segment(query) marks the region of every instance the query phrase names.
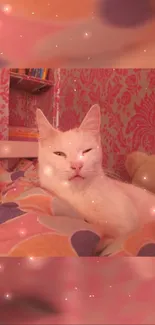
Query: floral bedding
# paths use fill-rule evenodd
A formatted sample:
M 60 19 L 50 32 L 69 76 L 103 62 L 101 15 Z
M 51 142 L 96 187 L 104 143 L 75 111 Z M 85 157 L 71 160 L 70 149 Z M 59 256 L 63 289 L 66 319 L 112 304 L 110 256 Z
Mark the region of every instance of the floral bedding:
M 1 165 L 0 170 L 0 256 L 52 256 L 92 256 L 96 246 L 103 234 L 103 230 L 82 220 L 58 213 L 60 211 L 57 198 L 50 195 L 43 190 L 39 185 L 37 174 L 37 160 L 30 161 L 23 158 L 12 172 L 7 172 Z M 155 256 L 155 222 L 146 226 L 143 230 L 138 232 L 131 237 L 113 252 L 112 255 L 119 256 L 134 256 L 138 255 L 143 256 Z
M 20 162 L 13 172 L 7 172 L 1 165 L 0 172 L 0 185 L 1 193 L 0 216 L 0 256 L 85 256 L 91 256 L 96 245 L 100 238 L 101 230 L 81 220 L 61 215 L 61 216 L 56 215 L 57 213 L 53 211 L 57 204 L 57 198 L 51 196 L 39 187 L 37 173 L 37 161 L 21 160 Z

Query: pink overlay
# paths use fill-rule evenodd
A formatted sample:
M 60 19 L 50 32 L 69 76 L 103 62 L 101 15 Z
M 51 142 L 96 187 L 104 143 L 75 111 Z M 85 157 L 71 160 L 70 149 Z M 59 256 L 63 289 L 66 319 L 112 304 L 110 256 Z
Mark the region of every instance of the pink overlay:
M 25 323 L 38 324 L 64 324 L 95 324 L 155 324 L 154 297 L 155 282 L 153 276 L 147 279 L 140 277 L 132 266 L 137 255 L 139 262 L 146 255 L 155 256 L 155 223 L 146 226 L 143 232 L 139 232 L 125 242 L 119 251 L 114 254 L 117 258 L 97 258 L 77 259 L 78 256 L 91 256 L 95 246 L 103 234 L 101 230 L 82 221 L 78 222 L 75 219 L 57 215 L 58 203 L 56 198 L 50 196 L 40 188 L 38 181 L 36 160 L 31 161 L 22 159 L 10 173 L 0 165 L 0 257 L 0 272 L 1 276 L 0 297 L 11 291 L 19 294 L 32 293 L 51 301 L 56 301 L 59 307 L 63 307 L 67 313 L 53 317 L 49 315 Z M 43 108 L 44 112 L 52 123 L 59 109 L 60 127 L 64 130 L 79 124 L 85 114 L 93 103 L 99 103 L 102 111 L 102 141 L 104 153 L 104 166 L 120 174 L 123 179 L 128 179 L 124 167 L 124 160 L 127 153 L 138 148 L 151 153 L 155 153 L 155 115 L 154 111 L 155 95 L 155 70 L 148 70 L 76 69 L 70 70 L 64 69 L 53 74 L 55 79 L 53 89 L 47 93 L 37 97 L 37 105 Z M 35 141 L 20 142 L 8 141 L 8 134 L 19 140 L 20 136 L 24 134 L 24 139 L 29 128 L 32 137 L 36 135 L 35 122 L 35 100 L 32 96 L 28 97 L 30 105 L 26 105 L 27 94 L 9 90 L 9 70 L 3 69 L 0 74 L 0 157 L 5 157 L 6 153 L 10 157 L 27 157 L 36 152 L 37 145 Z M 65 259 L 46 259 L 47 267 L 41 264 L 34 258 L 39 256 L 46 257 L 50 256 L 56 257 L 64 255 Z M 0 318 L 5 324 L 3 311 Z M 146 267 L 149 260 L 148 256 L 145 260 Z M 88 243 L 81 247 L 83 240 Z M 6 259 L 6 257 L 16 257 L 16 259 Z M 155 266 L 152 259 L 152 271 Z M 120 260 L 119 256 L 128 257 Z M 17 126 L 17 134 L 13 128 Z M 58 284 L 55 290 L 54 283 Z M 25 257 L 21 262 L 20 257 Z M 14 324 L 19 324 L 15 319 Z
M 51 123 L 55 125 L 59 124 L 61 129 L 65 130 L 79 124 L 82 119 L 92 104 L 99 103 L 101 107 L 102 115 L 101 133 L 104 153 L 103 158 L 103 163 L 106 169 L 109 169 L 121 176 L 121 178 L 128 180 L 128 176 L 124 165 L 125 155 L 133 150 L 141 150 L 150 153 L 155 153 L 155 137 L 154 133 L 155 121 L 154 107 L 155 93 L 155 69 L 63 69 L 51 70 L 49 79 L 53 81 L 53 87 L 48 91 L 38 96 L 32 95 L 25 92 L 19 91 L 13 89 L 9 90 L 9 75 L 8 70 L 2 69 L 0 75 L 1 80 L 0 87 L 0 108 L 1 112 L 0 117 L 0 139 L 7 140 L 9 134 L 11 140 L 24 140 L 31 141 L 32 139 L 36 140 L 35 130 L 36 126 L 35 119 L 35 115 L 36 107 L 41 108 Z M 31 128 L 26 131 L 22 128 Z

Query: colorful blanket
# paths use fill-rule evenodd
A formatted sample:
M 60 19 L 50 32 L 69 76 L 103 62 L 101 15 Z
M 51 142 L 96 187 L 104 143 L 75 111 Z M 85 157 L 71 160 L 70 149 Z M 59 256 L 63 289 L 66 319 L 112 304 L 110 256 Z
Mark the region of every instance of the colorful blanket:
M 51 196 L 39 187 L 37 175 L 37 163 L 26 160 L 22 160 L 14 171 L 10 173 L 6 171 L 1 167 L 0 174 L 1 197 L 0 214 L 0 256 L 85 256 L 91 256 L 96 245 L 100 238 L 101 230 L 81 220 L 62 215 L 57 216 L 57 211 L 60 210 L 58 205 L 57 198 Z
M 8 172 L 0 166 L 0 189 L 1 193 L 0 216 L 0 256 L 89 256 L 93 256 L 97 244 L 103 235 L 103 230 L 75 217 L 69 217 L 63 210 L 57 198 L 50 195 L 38 186 L 37 167 L 37 161 L 31 161 L 22 159 L 12 173 Z M 113 252 L 112 255 L 125 256 L 147 255 L 155 256 L 155 223 L 153 224 L 148 224 L 143 230 L 131 237 Z

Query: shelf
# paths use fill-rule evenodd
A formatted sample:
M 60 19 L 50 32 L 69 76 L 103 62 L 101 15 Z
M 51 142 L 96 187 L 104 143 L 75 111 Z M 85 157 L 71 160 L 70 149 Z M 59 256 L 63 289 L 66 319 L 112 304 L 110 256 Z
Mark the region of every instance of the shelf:
M 0 141 L 0 158 L 24 158 L 33 158 L 38 156 L 38 146 L 37 142 L 28 141 L 22 142 L 24 141 L 2 141 L 4 140 Z
M 21 127 L 9 126 L 9 140 L 18 141 L 38 141 L 38 132 L 37 128 Z
M 53 84 L 50 80 L 46 80 L 30 76 L 24 74 L 20 74 L 12 72 L 10 72 L 10 87 L 15 89 L 22 90 L 28 92 L 32 94 L 39 94 L 42 92 L 49 90 L 53 85 Z

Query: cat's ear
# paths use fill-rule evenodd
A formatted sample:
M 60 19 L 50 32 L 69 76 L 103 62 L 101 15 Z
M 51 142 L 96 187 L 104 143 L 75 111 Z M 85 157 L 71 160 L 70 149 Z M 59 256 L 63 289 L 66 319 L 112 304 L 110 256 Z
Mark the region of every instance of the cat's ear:
M 39 139 L 42 140 L 46 140 L 48 137 L 53 135 L 57 133 L 58 131 L 54 128 L 52 126 L 47 119 L 43 113 L 40 109 L 37 109 L 36 112 L 36 120 L 39 132 Z
M 86 115 L 79 128 L 80 130 L 89 131 L 95 134 L 99 133 L 100 131 L 101 117 L 100 108 L 98 104 L 96 104 L 92 106 Z

